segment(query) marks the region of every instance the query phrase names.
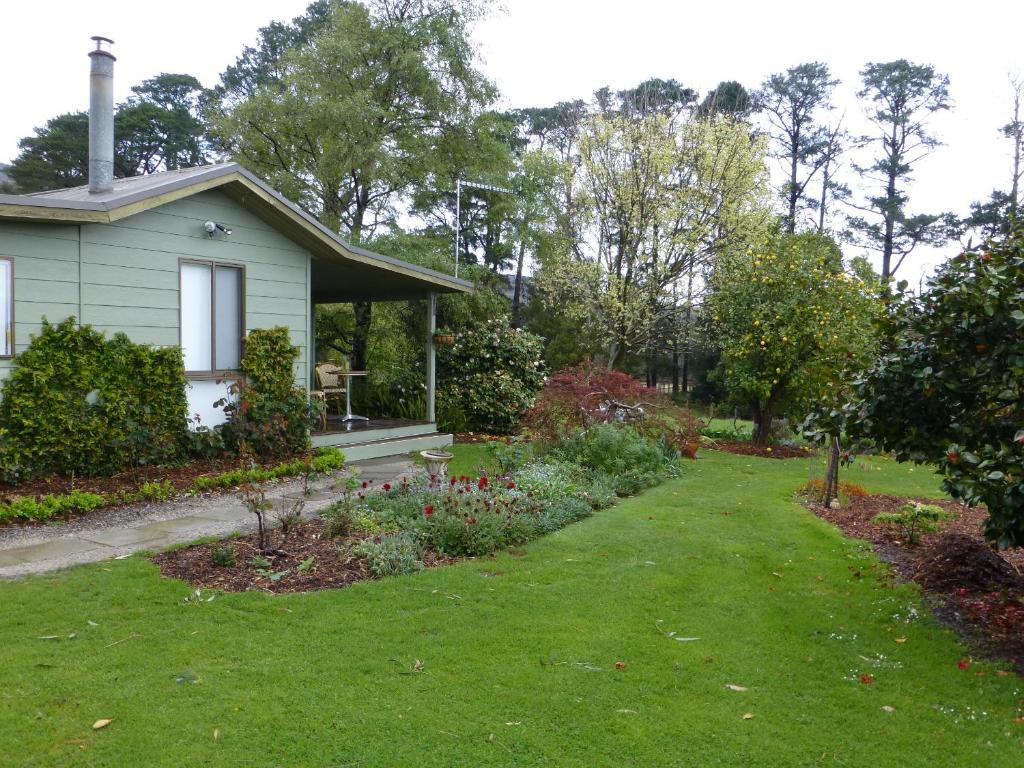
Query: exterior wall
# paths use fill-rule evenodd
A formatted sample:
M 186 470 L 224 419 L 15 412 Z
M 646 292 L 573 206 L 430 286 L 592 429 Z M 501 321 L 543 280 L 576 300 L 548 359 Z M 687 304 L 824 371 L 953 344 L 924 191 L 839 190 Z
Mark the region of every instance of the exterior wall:
M 245 330 L 283 325 L 289 327 L 293 343 L 302 350 L 295 372 L 296 383 L 306 387 L 309 381 L 309 336 L 311 308 L 309 278 L 310 255 L 306 251 L 218 191 L 207 191 L 110 224 L 59 225 L 0 222 L 0 256 L 14 257 L 15 299 L 15 352 L 23 350 L 39 327 L 44 314 L 52 323 L 73 315 L 110 335 L 122 330 L 135 342 L 164 346 L 179 344 L 179 263 L 181 259 L 225 261 L 245 265 Z M 221 222 L 232 230 L 232 235 L 209 237 L 202 227 L 206 220 Z M 0 378 L 5 377 L 12 363 L 0 359 Z

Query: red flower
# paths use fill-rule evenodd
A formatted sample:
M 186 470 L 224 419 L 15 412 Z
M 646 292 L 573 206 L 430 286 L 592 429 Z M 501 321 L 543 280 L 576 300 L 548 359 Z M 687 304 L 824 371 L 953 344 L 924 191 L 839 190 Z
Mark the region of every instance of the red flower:
M 508 482 L 506 486 L 507 489 L 512 490 L 516 488 L 516 486 L 515 482 Z
M 369 485 L 368 481 L 363 481 L 362 486 L 363 489 L 367 489 L 369 486 Z
M 966 659 L 960 659 L 957 663 L 958 669 L 964 670 L 968 669 L 970 665 L 969 661 Z
M 467 520 L 467 525 L 472 525 L 476 524 L 477 521 L 476 521 L 475 517 L 469 517 Z
M 450 484 L 451 486 L 455 486 L 457 482 L 457 478 L 453 475 L 450 479 Z
M 386 492 L 390 491 L 392 487 L 390 483 L 384 483 L 382 487 L 382 489 Z
M 870 685 L 874 684 L 875 680 L 874 676 L 870 674 L 860 674 L 860 682 L 865 685 Z
M 479 490 L 484 490 L 488 485 L 488 480 L 486 476 L 481 476 L 477 482 L 477 486 Z
M 458 479 L 462 482 L 469 482 L 470 479 L 467 475 L 463 475 Z
M 428 517 L 434 513 L 434 505 L 426 505 L 423 510 L 424 517 Z

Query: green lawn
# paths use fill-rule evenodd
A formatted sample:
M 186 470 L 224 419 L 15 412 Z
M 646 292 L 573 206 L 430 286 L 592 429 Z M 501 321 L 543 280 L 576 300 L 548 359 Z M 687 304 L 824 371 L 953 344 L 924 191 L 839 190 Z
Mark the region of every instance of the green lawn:
M 931 620 L 910 587 L 888 587 L 867 548 L 844 538 L 793 501 L 792 489 L 806 481 L 812 461 L 775 461 L 707 452 L 678 479 L 510 554 L 333 592 L 272 597 L 263 594 L 219 595 L 211 602 L 184 604 L 188 586 L 164 579 L 141 557 L 0 585 L 0 764 L 69 766 L 491 766 L 961 766 L 1021 766 L 1024 747 L 1020 678 L 996 676 L 997 665 L 976 663 L 964 672 L 956 664 L 966 651 Z M 887 492 L 936 493 L 935 477 L 881 460 L 850 471 L 851 479 Z M 105 730 L 90 730 L 98 718 L 114 718 Z

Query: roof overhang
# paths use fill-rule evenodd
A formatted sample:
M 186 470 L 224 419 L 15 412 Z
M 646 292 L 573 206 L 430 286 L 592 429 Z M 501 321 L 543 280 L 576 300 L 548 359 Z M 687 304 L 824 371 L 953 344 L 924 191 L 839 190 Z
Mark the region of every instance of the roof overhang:
M 191 170 L 186 174 L 169 173 L 163 180 L 159 174 L 139 178 L 138 190 L 129 185 L 100 199 L 75 199 L 75 191 L 22 195 L 0 195 L 0 219 L 32 222 L 73 223 L 110 223 L 207 190 L 217 189 L 313 254 L 312 299 L 317 303 L 402 300 L 420 298 L 430 293 L 466 292 L 474 288 L 471 283 L 440 272 L 371 252 L 350 244 L 238 164 L 226 163 Z

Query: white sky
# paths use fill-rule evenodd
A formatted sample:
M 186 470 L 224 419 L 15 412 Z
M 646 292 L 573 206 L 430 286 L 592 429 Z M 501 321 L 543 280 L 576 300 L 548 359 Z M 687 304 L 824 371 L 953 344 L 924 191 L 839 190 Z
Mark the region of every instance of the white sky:
M 597 87 L 628 88 L 650 77 L 673 78 L 704 93 L 722 80 L 734 79 L 753 89 L 769 74 L 805 61 L 824 60 L 842 81 L 836 98 L 852 122 L 862 119 L 855 98 L 859 69 L 867 62 L 903 58 L 932 65 L 950 76 L 955 111 L 937 117 L 932 126 L 946 144 L 920 165 L 911 194 L 912 212 L 965 211 L 971 201 L 986 198 L 995 186 L 1007 186 L 1009 145 L 996 131 L 1010 119 L 1008 73 L 1024 73 L 1024 7 L 1012 0 L 975 0 L 971 3 L 861 0 L 855 3 L 799 2 L 659 2 L 655 0 L 504 0 L 503 8 L 475 31 L 485 71 L 498 84 L 505 107 L 545 106 L 560 100 L 587 98 Z M 87 108 L 88 37 L 98 33 L 116 40 L 115 100 L 124 99 L 132 85 L 161 72 L 189 72 L 209 86 L 268 22 L 301 14 L 308 0 L 176 0 L 172 3 L 65 0 L 6 4 L 0 14 L 5 37 L 0 45 L 0 71 L 4 72 L 4 107 L 0 117 L 0 160 L 11 160 L 17 153 L 16 141 L 58 113 Z M 899 276 L 913 281 L 956 247 L 912 255 Z

